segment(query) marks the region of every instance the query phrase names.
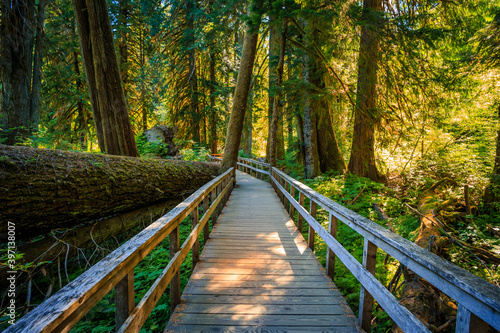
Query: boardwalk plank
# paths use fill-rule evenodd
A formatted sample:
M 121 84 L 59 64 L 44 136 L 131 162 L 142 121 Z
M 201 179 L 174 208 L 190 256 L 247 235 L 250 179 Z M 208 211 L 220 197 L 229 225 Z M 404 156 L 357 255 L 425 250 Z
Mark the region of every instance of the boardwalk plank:
M 181 303 L 172 315 L 164 332 L 360 332 L 356 319 L 332 281 L 328 277 L 283 207 L 269 184 L 238 172 L 237 186 L 217 222 L 183 293 Z

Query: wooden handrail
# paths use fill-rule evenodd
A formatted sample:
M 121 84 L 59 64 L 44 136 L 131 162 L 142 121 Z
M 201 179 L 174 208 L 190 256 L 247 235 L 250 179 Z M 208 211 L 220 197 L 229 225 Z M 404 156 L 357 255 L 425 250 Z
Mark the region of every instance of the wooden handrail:
M 373 275 L 377 246 L 447 295 L 457 301 L 458 305 L 456 332 L 478 331 L 478 327 L 471 328 L 471 324 L 478 318 L 500 331 L 500 289 L 492 284 L 426 250 L 370 220 L 348 209 L 315 191 L 276 168 L 272 168 L 266 163 L 239 158 L 238 168 L 248 168 L 249 164 L 272 170 L 269 178 L 278 195 L 286 198 L 285 203 L 290 202 L 290 211 L 292 218 L 294 209 L 298 212 L 298 222 L 300 231 L 303 219 L 310 224 L 310 234 L 316 232 L 328 246 L 327 272 L 333 278 L 335 255 L 339 258 L 362 284 L 360 299 L 360 323 L 365 330 L 369 330 L 372 307 L 370 297 L 374 297 L 398 326 L 406 332 L 428 332 L 427 328 L 398 301 Z M 359 263 L 335 238 L 338 219 L 364 237 L 363 264 Z M 329 213 L 329 231 L 325 230 L 313 216 L 313 209 L 309 213 L 303 206 L 305 196 L 315 205 L 320 206 Z M 314 246 L 313 238 L 309 236 L 309 245 Z M 299 196 L 299 202 L 294 198 L 297 191 Z
M 208 196 L 215 192 L 212 196 L 212 202 L 200 220 L 193 228 L 188 238 L 181 247 L 174 252 L 167 266 L 137 306 L 133 308 L 128 305 L 124 307 L 129 312 L 124 323 L 116 323 L 121 327 L 119 332 L 137 332 L 143 324 L 168 285 L 178 273 L 181 265 L 190 250 L 197 241 L 202 230 L 207 230 L 206 226 L 210 216 L 223 204 L 227 201 L 235 180 L 235 170 L 232 168 L 200 188 L 184 201 L 110 254 L 23 317 L 4 332 L 67 332 L 116 285 L 122 282 L 126 287 L 116 288 L 116 292 L 123 292 L 130 293 L 125 299 L 134 299 L 133 290 L 133 268 L 162 241 L 171 234 L 178 236 L 179 225 L 188 215 L 194 212 L 198 213 L 198 207 L 202 202 L 205 209 L 208 205 Z M 176 292 L 180 295 L 180 284 Z M 120 310 L 117 303 L 117 312 Z M 216 223 L 214 218 L 211 223 Z

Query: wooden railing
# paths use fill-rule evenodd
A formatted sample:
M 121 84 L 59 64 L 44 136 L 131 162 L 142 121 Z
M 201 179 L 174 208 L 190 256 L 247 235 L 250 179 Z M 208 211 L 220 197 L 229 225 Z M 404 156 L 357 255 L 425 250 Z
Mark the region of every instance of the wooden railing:
M 500 331 L 500 288 L 470 273 L 405 239 L 370 220 L 348 209 L 320 194 L 276 168 L 270 168 L 269 164 L 247 159 L 239 158 L 237 165 L 240 170 L 264 176 L 269 175 L 269 180 L 292 218 L 297 211 L 297 228 L 302 231 L 303 221 L 308 222 L 308 243 L 310 248 L 314 250 L 316 233 L 328 246 L 326 265 L 327 274 L 333 279 L 335 260 L 337 256 L 361 284 L 359 321 L 362 328 L 369 333 L 372 316 L 374 298 L 398 326 L 405 332 L 430 332 L 428 328 L 400 303 L 398 299 L 374 277 L 377 247 L 381 249 L 453 299 L 458 303 L 458 309 L 456 323 L 456 332 L 488 332 L 488 324 Z M 339 220 L 364 237 L 364 246 L 362 263 L 355 259 L 336 239 L 338 222 Z M 320 207 L 327 211 L 329 218 L 327 231 L 316 219 L 316 211 Z M 304 206 L 305 197 L 309 199 L 310 205 L 308 211 Z
M 209 235 L 209 217 L 214 224 L 230 194 L 235 180 L 235 172 L 232 168 L 199 189 L 184 201 L 99 262 L 8 328 L 5 332 L 67 332 L 114 287 L 115 287 L 116 325 L 118 332 L 138 332 L 146 320 L 165 290 L 170 284 L 170 305 L 172 311 L 180 302 L 181 290 L 179 273 L 181 265 L 192 248 L 193 268 L 199 260 L 199 237 L 202 231 L 205 243 Z M 169 240 L 170 261 L 139 303 L 135 306 L 134 287 L 134 267 L 168 236 Z M 179 227 L 182 221 L 191 214 L 191 233 L 179 248 Z

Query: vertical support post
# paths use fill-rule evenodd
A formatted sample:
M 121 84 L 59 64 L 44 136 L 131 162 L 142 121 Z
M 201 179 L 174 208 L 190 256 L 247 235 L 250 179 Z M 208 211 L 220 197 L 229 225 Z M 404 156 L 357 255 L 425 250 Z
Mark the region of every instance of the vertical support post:
M 466 308 L 462 304 L 458 304 L 458 308 L 456 322 L 456 328 L 455 332 L 466 333 L 472 332 L 476 333 L 487 333 L 489 330 L 489 325 Z
M 209 222 L 207 222 L 208 223 L 205 223 L 203 232 L 204 242 L 205 245 L 209 238 L 209 231 L 210 233 L 209 226 Z M 203 210 L 204 214 L 208 211 L 209 207 L 209 194 L 207 194 L 203 201 Z
M 365 288 L 361 286 L 360 294 L 359 323 L 362 329 L 369 333 L 371 329 L 371 325 L 373 310 L 374 299 Z M 364 240 L 363 259 L 363 265 L 369 273 L 374 274 L 375 272 L 377 247 L 375 245 L 365 238 Z
M 120 328 L 127 319 L 135 307 L 134 277 L 134 273 L 133 268 L 115 287 L 115 309 L 116 307 L 115 315 L 116 327 Z
M 309 225 L 308 228 L 308 245 L 311 250 L 314 251 L 315 236 L 316 232 L 315 231 L 311 225 Z M 317 206 L 316 201 L 315 203 L 311 197 L 310 204 L 310 215 L 314 218 L 316 218 L 316 210 Z
M 302 233 L 303 225 L 303 217 L 299 212 L 298 216 L 298 220 L 297 227 L 300 233 Z M 303 208 L 304 204 L 304 194 L 301 192 L 299 192 L 299 203 Z
M 217 208 L 217 212 L 218 210 L 217 216 L 219 216 L 221 214 L 222 210 L 222 204 L 223 206 L 222 199 L 219 203 L 218 207 Z M 217 187 L 217 191 L 216 200 L 217 198 L 221 193 L 222 191 L 222 181 Z
M 335 253 L 329 248 L 327 252 L 326 266 L 327 273 L 333 281 L 334 280 L 335 266 Z M 337 237 L 338 219 L 334 216 L 331 214 L 329 214 L 329 219 L 328 230 L 331 235 L 336 239 Z
M 212 227 L 214 227 L 216 222 L 217 216 L 217 210 L 215 209 L 212 214 L 211 220 L 212 224 Z M 216 194 L 216 188 L 215 188 L 211 191 L 210 195 L 212 204 L 215 202 Z
M 200 246 L 198 237 L 192 247 L 192 268 L 194 269 L 199 260 L 199 255 L 200 257 L 199 250 Z M 191 224 L 193 230 L 198 223 L 199 221 L 198 204 L 193 210 L 191 213 Z
M 295 208 L 292 203 L 291 201 L 290 204 L 290 208 L 289 213 L 293 221 L 294 216 L 294 212 Z M 295 199 L 295 188 L 291 183 L 290 185 L 291 187 L 290 191 L 291 197 Z
M 286 196 L 283 193 L 284 200 L 284 204 L 285 210 L 289 210 L 288 204 L 289 202 Z M 282 180 L 284 181 L 284 188 L 287 193 L 289 190 L 289 184 L 286 180 Z
M 173 313 L 177 305 L 180 304 L 181 298 L 180 274 L 179 270 L 171 280 L 170 285 L 170 303 L 171 313 Z M 170 260 L 173 258 L 179 249 L 179 226 L 170 233 L 169 238 L 169 246 Z

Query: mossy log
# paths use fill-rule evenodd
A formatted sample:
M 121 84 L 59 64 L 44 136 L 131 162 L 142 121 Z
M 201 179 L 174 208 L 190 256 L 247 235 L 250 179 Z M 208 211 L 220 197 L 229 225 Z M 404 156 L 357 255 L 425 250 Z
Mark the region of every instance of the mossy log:
M 157 159 L 145 159 L 97 154 L 83 153 L 15 146 L 0 145 L 0 206 L 2 210 L 0 217 L 0 233 L 6 234 L 8 221 L 15 223 L 17 238 L 23 238 L 48 232 L 53 229 L 71 227 L 84 221 L 105 217 L 158 203 L 162 201 L 183 198 L 200 187 L 218 174 L 219 167 L 215 164 L 202 162 L 168 161 Z

